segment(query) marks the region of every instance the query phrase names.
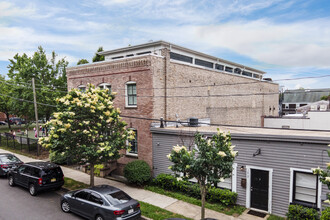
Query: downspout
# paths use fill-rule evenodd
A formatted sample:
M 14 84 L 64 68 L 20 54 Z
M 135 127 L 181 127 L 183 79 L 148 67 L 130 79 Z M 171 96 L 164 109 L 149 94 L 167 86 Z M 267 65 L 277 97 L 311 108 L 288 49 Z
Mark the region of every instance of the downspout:
M 166 126 L 167 116 L 167 81 L 168 69 L 168 65 L 170 61 L 169 54 L 170 48 L 171 50 L 171 45 L 169 45 L 169 49 L 167 48 L 166 47 L 165 54 L 165 67 L 164 71 L 165 69 L 164 82 L 165 80 L 164 89 L 164 99 L 165 97 L 164 104 L 165 104 L 164 109 L 165 113 L 164 111 L 165 126 Z

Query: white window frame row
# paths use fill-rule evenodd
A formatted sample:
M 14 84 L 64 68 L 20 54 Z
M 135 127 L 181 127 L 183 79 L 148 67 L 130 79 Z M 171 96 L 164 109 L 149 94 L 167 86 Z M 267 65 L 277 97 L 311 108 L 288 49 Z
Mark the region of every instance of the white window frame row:
M 137 97 L 136 82 L 134 81 L 128 81 L 130 82 L 126 82 L 125 87 L 125 107 L 128 108 L 136 108 L 137 106 Z M 102 83 L 97 86 L 104 89 L 109 88 L 111 92 L 111 84 L 107 83 Z M 83 92 L 87 91 L 86 90 L 86 86 L 84 85 L 79 85 L 78 88 L 80 90 Z M 129 94 L 129 87 L 133 85 L 135 85 L 135 89 L 131 90 L 134 92 L 131 94 Z M 130 96 L 133 96 L 133 104 L 131 103 L 130 102 Z

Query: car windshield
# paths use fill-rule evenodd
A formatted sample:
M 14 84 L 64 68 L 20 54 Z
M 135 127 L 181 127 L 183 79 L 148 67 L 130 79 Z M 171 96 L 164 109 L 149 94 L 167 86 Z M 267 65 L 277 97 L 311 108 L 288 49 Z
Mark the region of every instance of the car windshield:
M 105 196 L 113 206 L 114 205 L 125 203 L 129 201 L 131 199 L 127 194 L 122 191 L 118 191 L 116 192 L 115 192 L 111 194 L 106 194 Z
M 20 162 L 20 161 L 16 156 L 12 155 L 7 155 L 5 156 L 0 156 L 0 162 L 5 163 L 11 163 Z

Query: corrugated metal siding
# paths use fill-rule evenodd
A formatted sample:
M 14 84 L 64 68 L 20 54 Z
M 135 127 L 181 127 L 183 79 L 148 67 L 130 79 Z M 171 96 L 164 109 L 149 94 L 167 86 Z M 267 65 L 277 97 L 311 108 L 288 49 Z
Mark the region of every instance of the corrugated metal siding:
M 246 189 L 241 186 L 241 179 L 246 178 L 246 170 L 241 171 L 239 167 L 247 165 L 273 169 L 272 198 L 272 213 L 276 215 L 284 216 L 288 209 L 290 189 L 290 168 L 311 169 L 319 166 L 322 168 L 326 168 L 325 163 L 329 161 L 326 151 L 328 147 L 324 144 L 315 144 L 269 141 L 245 140 L 240 140 L 232 138 L 232 143 L 237 147 L 234 149 L 239 151 L 238 155 L 235 161 L 237 164 L 237 182 L 238 204 L 245 206 L 246 202 Z M 168 168 L 171 164 L 165 156 L 170 153 L 172 146 L 180 143 L 179 136 L 153 133 L 153 145 L 154 171 L 154 175 L 156 176 L 161 173 L 168 173 L 172 172 Z M 328 191 L 327 187 L 322 186 L 322 200 L 325 199 L 326 194 Z M 261 154 L 253 157 L 253 152 L 254 154 L 259 147 L 261 150 Z

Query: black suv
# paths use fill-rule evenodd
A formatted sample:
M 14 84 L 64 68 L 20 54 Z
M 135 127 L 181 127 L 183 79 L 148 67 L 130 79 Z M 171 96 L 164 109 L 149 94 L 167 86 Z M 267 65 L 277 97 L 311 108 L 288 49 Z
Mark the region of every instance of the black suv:
M 8 181 L 10 186 L 19 185 L 29 189 L 30 195 L 35 196 L 39 191 L 51 189 L 60 189 L 64 183 L 64 176 L 61 168 L 57 165 L 52 163 L 46 162 L 29 162 L 31 163 L 26 163 L 22 165 L 17 168 L 13 169 L 8 172 Z

